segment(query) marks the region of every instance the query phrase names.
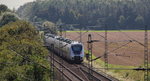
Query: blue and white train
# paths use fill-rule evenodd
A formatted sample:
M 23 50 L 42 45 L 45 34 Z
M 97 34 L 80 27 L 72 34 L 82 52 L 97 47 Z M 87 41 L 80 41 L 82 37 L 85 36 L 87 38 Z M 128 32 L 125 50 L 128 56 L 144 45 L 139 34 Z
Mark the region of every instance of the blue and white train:
M 63 37 L 52 35 L 54 34 L 46 34 L 45 36 L 45 40 L 46 44 L 50 47 L 51 50 L 53 47 L 54 52 L 55 52 L 60 56 L 66 59 L 71 61 L 72 62 L 81 63 L 83 61 L 84 55 L 84 49 L 83 44 L 77 41 L 74 41 Z

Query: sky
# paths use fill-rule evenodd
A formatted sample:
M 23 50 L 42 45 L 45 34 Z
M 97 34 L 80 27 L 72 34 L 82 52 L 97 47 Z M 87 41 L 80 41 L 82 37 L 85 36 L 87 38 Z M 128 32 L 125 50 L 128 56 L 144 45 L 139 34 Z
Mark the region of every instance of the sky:
M 20 8 L 18 7 L 28 2 L 36 1 L 34 0 L 0 0 L 0 4 L 4 4 L 8 6 L 8 8 L 12 9 L 15 8 L 15 9 Z

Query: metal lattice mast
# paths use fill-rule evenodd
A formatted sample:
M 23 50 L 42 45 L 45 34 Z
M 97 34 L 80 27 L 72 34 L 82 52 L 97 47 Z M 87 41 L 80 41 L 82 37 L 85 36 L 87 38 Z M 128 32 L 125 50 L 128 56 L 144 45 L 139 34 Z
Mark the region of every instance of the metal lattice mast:
M 92 70 L 93 66 L 92 61 L 92 45 L 93 41 L 92 43 L 92 37 L 90 33 L 88 36 L 88 56 L 89 54 L 88 62 L 89 74 L 89 80 L 92 81 L 93 81 L 93 76 L 92 78 L 93 73 Z
M 54 81 L 55 77 L 54 70 L 54 54 L 55 53 L 51 52 L 51 70 L 52 74 L 51 77 L 51 81 Z M 54 45 L 53 46 L 52 44 L 51 49 L 54 50 Z
M 104 58 L 105 64 L 105 68 L 108 69 L 108 47 L 107 34 L 107 26 L 105 26 L 105 49 Z
M 63 63 L 63 59 L 60 58 L 61 64 L 60 63 L 61 73 L 61 81 L 64 81 L 63 76 L 63 65 L 62 67 Z M 59 29 L 60 29 L 59 32 L 61 38 L 62 36 L 62 26 L 60 24 Z M 60 57 L 62 55 L 63 55 L 60 49 L 59 50 Z M 61 44 L 59 40 L 59 48 L 61 47 L 62 43 Z M 62 56 L 62 57 L 63 57 L 64 56 Z
M 50 67 L 53 68 L 52 60 L 53 59 L 52 56 L 52 52 L 49 53 L 51 53 L 50 60 Z M 53 69 L 51 69 L 50 73 L 50 75 L 51 73 L 50 78 L 51 81 L 53 81 L 53 76 L 52 77 L 51 75 L 54 75 L 53 74 Z M 50 48 L 49 46 L 48 48 Z
M 66 30 L 64 31 L 65 35 L 65 39 L 66 37 Z
M 82 42 L 82 33 L 80 28 L 80 42 Z
M 144 67 L 146 70 L 144 72 L 144 81 L 148 81 L 148 37 L 147 26 L 145 26 L 145 32 L 144 45 Z
M 52 54 L 53 62 L 52 60 L 53 66 L 52 71 L 53 69 L 53 76 L 52 74 L 53 78 L 53 81 L 55 81 L 55 76 L 54 67 L 55 69 L 54 62 L 54 53 Z M 54 44 L 52 47 L 52 50 L 54 50 Z

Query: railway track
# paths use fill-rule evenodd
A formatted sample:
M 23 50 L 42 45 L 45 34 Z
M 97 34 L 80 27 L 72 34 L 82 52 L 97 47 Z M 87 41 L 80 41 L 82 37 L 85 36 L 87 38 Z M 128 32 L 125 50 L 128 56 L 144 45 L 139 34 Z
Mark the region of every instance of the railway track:
M 55 58 L 53 58 L 54 62 L 54 66 L 58 71 L 62 73 L 65 79 L 65 81 L 67 80 L 68 81 L 84 81 L 80 76 L 76 74 L 71 70 L 68 68 L 66 68 L 68 67 L 62 64 L 61 63 L 60 61 Z M 60 68 L 60 64 L 62 67 L 63 68 Z M 49 56 L 50 58 L 52 57 L 50 56 Z M 63 73 L 62 71 L 63 69 Z
M 54 60 L 54 67 L 62 74 L 63 74 L 64 79 L 66 79 L 63 81 L 120 81 L 104 73 L 99 73 L 92 69 L 90 69 L 92 73 L 92 74 L 89 73 L 89 69 L 87 65 L 83 63 L 81 64 L 71 64 L 61 58 L 54 54 L 54 56 L 52 56 L 56 58 L 54 58 L 53 59 L 50 54 L 49 56 L 51 60 L 52 59 Z M 63 64 L 62 64 L 61 60 L 63 60 Z M 61 69 L 60 67 L 61 65 Z
M 93 74 L 90 74 L 92 79 L 96 78 L 94 79 L 96 80 L 93 80 L 94 81 L 97 80 L 95 81 L 119 81 L 119 80 L 103 72 L 98 72 L 94 70 L 94 67 L 93 69 L 89 68 L 88 68 L 87 64 L 83 64 L 81 65 L 80 66 L 81 70 L 87 73 L 89 73 L 89 69 L 92 73 Z

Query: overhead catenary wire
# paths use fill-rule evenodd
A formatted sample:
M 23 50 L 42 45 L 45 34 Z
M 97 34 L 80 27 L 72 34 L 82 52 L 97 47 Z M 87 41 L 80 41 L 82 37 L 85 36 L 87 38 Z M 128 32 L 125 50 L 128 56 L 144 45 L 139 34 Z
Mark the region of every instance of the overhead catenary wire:
M 30 81 L 34 81 L 30 78 L 24 77 L 22 74 L 19 74 L 20 77 Z M 14 65 L 13 61 L 12 63 L 0 63 L 0 65 L 5 64 L 10 64 Z M 12 70 L 11 71 L 18 74 L 16 71 Z
M 28 58 L 26 58 L 22 55 L 24 54 L 20 54 L 18 53 L 14 50 L 10 48 L 11 51 L 16 53 L 16 54 L 20 56 L 26 60 L 31 62 L 35 64 L 37 64 L 41 66 L 45 69 L 49 70 L 47 67 L 34 61 Z M 46 60 L 46 59 L 45 58 L 45 60 Z
M 127 40 L 107 40 L 109 44 L 110 43 L 122 42 L 135 41 L 135 39 L 131 39 Z M 95 32 L 97 35 L 103 38 L 104 39 L 99 41 L 101 42 L 105 42 L 104 38 L 105 40 L 105 36 L 102 35 L 97 32 Z M 108 33 L 109 33 L 109 32 L 108 31 Z
M 126 36 L 131 39 L 132 39 L 132 41 L 136 42 L 141 45 L 144 46 L 144 44 L 138 41 L 133 38 L 132 38 L 124 32 L 121 31 L 121 30 L 117 30 L 120 31 L 122 33 L 124 33 L 122 34 Z
M 82 37 L 85 35 L 87 35 L 85 34 L 89 32 L 87 31 L 83 33 L 82 32 Z M 73 39 L 74 40 L 76 40 L 80 38 L 81 36 L 80 37 L 81 33 L 79 36 Z
M 146 71 L 146 70 L 150 71 L 150 68 L 146 69 L 147 68 L 140 68 L 136 67 L 138 68 L 109 68 L 107 69 L 110 70 L 129 70 L 142 71 Z M 72 68 L 76 69 L 83 68 L 83 69 L 87 67 L 82 68 L 84 67 L 67 67 L 67 69 L 71 69 Z M 106 68 L 97 68 L 93 67 L 93 70 L 103 70 L 108 68 Z M 66 68 L 62 68 L 65 70 L 66 70 Z M 61 69 L 60 67 L 59 69 Z
M 109 54 L 125 46 L 129 44 L 130 43 L 132 42 L 130 41 L 128 42 L 127 43 L 120 46 L 110 51 L 108 51 L 108 55 Z M 94 61 L 102 57 L 104 57 L 104 53 L 103 55 L 97 57 L 91 60 Z
M 147 70 L 144 70 L 144 81 L 148 81 L 149 72 L 148 71 L 148 67 L 149 69 L 148 64 L 148 56 L 149 58 L 148 50 L 149 52 L 148 45 L 148 34 L 147 25 L 145 25 L 145 32 L 144 36 L 145 34 L 144 39 L 144 44 L 132 38 L 128 35 L 120 30 L 119 31 L 129 38 L 133 40 L 135 42 L 139 44 L 144 47 L 144 68 Z
M 92 37 L 90 33 L 88 36 L 88 43 L 87 41 L 88 45 L 87 47 L 88 51 L 88 58 L 87 56 L 88 62 L 88 66 L 89 70 L 88 68 L 89 72 L 89 80 L 92 81 L 93 81 L 93 77 L 90 75 L 93 75 L 93 70 L 92 72 L 93 64 L 91 60 L 92 58 L 92 53 L 93 43 L 92 45 L 93 41 L 92 43 Z
M 13 49 L 9 48 L 13 52 L 25 59 L 25 60 L 29 61 L 30 63 L 33 63 L 33 64 L 40 65 L 43 68 L 48 70 L 51 70 L 47 68 L 47 67 L 41 64 L 38 63 L 28 58 L 26 58 L 23 56 L 23 54 L 18 53 L 14 50 Z M 30 78 L 29 81 L 32 81 Z M 24 77 L 25 78 L 28 79 L 28 78 Z M 22 76 L 23 77 L 23 76 Z
M 148 56 L 149 58 L 148 49 L 148 35 L 147 26 L 145 26 L 145 32 L 144 45 L 144 68 L 148 69 L 149 67 L 148 63 L 149 65 L 149 60 Z M 147 69 L 145 72 L 144 70 L 144 81 L 148 81 L 149 80 L 148 76 L 149 78 L 149 74 Z
M 127 43 L 116 48 L 109 52 L 112 52 L 117 50 L 124 46 L 125 46 L 132 42 L 135 42 L 143 46 L 145 45 L 140 42 L 129 36 L 125 33 L 120 30 L 120 32 L 126 36 L 130 39 L 132 40 L 122 40 L 124 41 L 128 42 Z M 145 68 L 130 68 L 132 69 L 128 68 L 107 68 L 110 69 L 114 70 L 112 69 L 121 70 L 145 70 Z M 116 41 L 107 41 L 110 42 L 118 42 Z M 96 68 L 99 69 L 107 69 L 105 68 Z M 120 40 L 119 42 L 121 42 Z M 101 37 L 102 37 L 102 36 L 101 35 Z M 77 39 L 78 39 L 78 38 L 77 37 Z
M 62 67 L 63 63 L 63 59 L 60 58 L 61 64 L 60 63 L 61 73 L 61 81 L 64 81 L 64 78 L 63 75 L 64 77 L 63 72 L 63 65 Z M 59 39 L 59 47 L 58 52 L 59 50 L 59 55 L 63 57 L 63 53 L 62 53 L 60 48 L 62 44 Z M 60 34 L 59 34 L 61 38 L 62 36 L 62 25 L 59 25 L 59 30 Z
M 132 38 L 125 33 L 120 30 L 117 30 L 124 34 L 124 35 L 131 39 L 131 40 L 123 40 L 123 41 L 127 41 L 127 43 L 119 47 L 115 48 L 115 49 L 109 52 L 112 52 L 121 48 L 121 47 L 128 45 L 129 43 L 131 43 L 131 42 L 135 42 L 143 46 L 145 45 L 138 41 L 133 38 Z M 102 38 L 106 38 L 103 36 L 99 34 L 96 34 L 102 37 Z M 92 60 L 95 60 L 104 56 L 100 56 L 98 58 Z M 114 41 L 109 41 L 109 42 L 114 42 Z M 119 42 L 122 42 L 122 41 L 119 41 Z M 116 42 L 116 41 L 115 42 Z

